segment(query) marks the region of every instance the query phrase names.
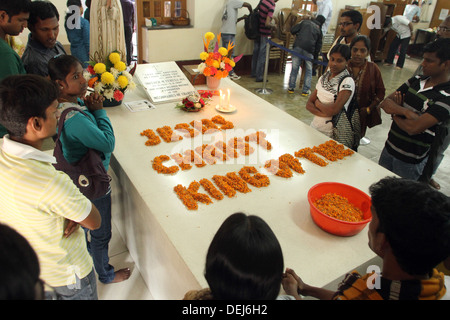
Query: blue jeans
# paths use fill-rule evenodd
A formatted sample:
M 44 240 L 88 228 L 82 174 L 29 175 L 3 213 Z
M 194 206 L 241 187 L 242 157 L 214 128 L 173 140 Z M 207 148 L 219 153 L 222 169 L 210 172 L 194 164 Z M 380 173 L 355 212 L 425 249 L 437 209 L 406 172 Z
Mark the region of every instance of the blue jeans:
M 252 77 L 256 77 L 256 81 L 261 81 L 263 80 L 265 64 L 266 54 L 266 47 L 268 39 L 268 37 L 265 37 L 261 36 L 259 40 L 260 41 L 256 40 L 254 42 L 254 46 L 252 60 L 251 71 L 251 75 Z
M 95 230 L 89 230 L 84 228 L 89 252 L 93 259 L 95 270 L 97 272 L 99 279 L 102 283 L 110 283 L 115 277 L 114 267 L 109 264 L 109 257 L 108 252 L 109 246 L 109 242 L 111 238 L 111 192 L 109 191 L 106 195 L 92 201 L 100 213 L 101 217 L 101 227 Z M 90 241 L 88 241 L 88 233 L 90 233 Z
M 56 287 L 52 288 L 54 292 L 45 292 L 45 300 L 52 300 L 54 299 L 59 300 L 98 300 L 97 289 L 97 283 L 94 270 L 92 270 L 85 278 L 80 279 L 76 276 L 76 283 L 70 286 L 66 286 Z
M 222 35 L 221 33 L 222 41 L 222 46 L 226 48 L 228 48 L 228 45 L 230 41 L 233 44 L 235 44 L 235 34 L 229 34 L 223 33 Z M 232 50 L 232 53 L 231 58 L 234 58 L 235 56 L 235 51 L 236 47 L 235 46 Z M 232 75 L 235 73 L 234 69 L 230 71 L 229 74 Z
M 228 43 L 230 42 L 233 44 L 235 44 L 235 34 L 229 34 L 223 33 L 221 34 L 222 40 L 222 45 L 224 48 L 228 48 Z M 232 56 L 234 59 L 235 55 L 234 54 L 236 46 L 232 50 Z
M 305 74 L 302 92 L 307 92 L 310 90 L 312 77 L 312 68 L 313 66 L 311 61 L 304 59 L 294 55 L 292 55 L 292 67 L 289 80 L 289 88 L 295 88 L 299 69 L 303 61 L 305 61 L 305 70 L 301 71 L 306 73 Z M 313 54 L 309 53 L 301 48 L 296 47 L 292 50 L 308 58 L 313 59 Z
M 418 180 L 421 175 L 427 161 L 427 157 L 417 164 L 408 163 L 400 160 L 391 155 L 385 147 L 384 147 L 380 156 L 379 161 L 379 165 L 380 165 L 403 178 L 414 180 Z

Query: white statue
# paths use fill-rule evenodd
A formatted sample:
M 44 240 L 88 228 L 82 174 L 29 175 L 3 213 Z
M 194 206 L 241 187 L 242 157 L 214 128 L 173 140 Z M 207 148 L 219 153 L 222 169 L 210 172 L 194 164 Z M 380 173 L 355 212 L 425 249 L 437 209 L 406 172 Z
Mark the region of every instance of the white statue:
M 120 0 L 95 0 L 97 1 L 92 1 L 90 11 L 90 59 L 97 62 L 102 62 L 106 60 L 109 54 L 114 51 L 118 51 L 120 53 L 122 61 L 126 61 L 126 50 L 122 9 Z
M 427 22 L 429 21 L 428 18 L 429 7 L 432 5 L 432 0 L 423 0 L 421 4 L 421 8 L 420 19 L 421 22 Z

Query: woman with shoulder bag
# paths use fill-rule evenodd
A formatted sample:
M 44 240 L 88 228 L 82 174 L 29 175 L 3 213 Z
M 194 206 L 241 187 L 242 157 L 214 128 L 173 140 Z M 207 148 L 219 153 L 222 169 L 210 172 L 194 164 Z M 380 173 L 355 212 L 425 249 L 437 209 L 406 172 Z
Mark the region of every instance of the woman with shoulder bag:
M 305 108 L 311 112 L 314 116 L 310 126 L 321 132 L 331 138 L 333 138 L 335 129 L 332 122 L 333 116 L 337 115 L 344 109 L 346 110 L 350 103 L 354 94 L 355 85 L 354 81 L 347 70 L 347 64 L 350 57 L 350 50 L 348 46 L 343 44 L 338 44 L 331 49 L 330 54 L 330 59 L 328 69 L 318 80 L 314 91 L 310 96 Z
M 58 132 L 65 160 L 71 164 L 76 164 L 92 149 L 97 150 L 100 154 L 101 161 L 106 171 L 109 167 L 110 158 L 115 145 L 115 138 L 112 125 L 103 107 L 103 97 L 96 92 L 86 97 L 87 87 L 87 82 L 83 75 L 83 67 L 78 59 L 69 55 L 60 55 L 51 59 L 48 65 L 50 78 L 60 87 L 60 94 L 58 111 L 65 114 L 65 118 L 59 121 L 64 121 L 61 132 Z M 131 271 L 127 268 L 114 272 L 114 267 L 109 264 L 108 248 L 111 237 L 111 189 L 108 185 L 106 191 L 101 195 L 91 200 L 100 212 L 102 220 L 100 229 L 90 231 L 90 241 L 87 242 L 89 251 L 93 258 L 94 266 L 101 282 L 106 283 L 120 282 L 129 278 Z M 65 109 L 74 107 L 79 110 L 70 111 L 66 114 Z
M 351 54 L 351 58 L 348 64 L 348 70 L 355 82 L 355 95 L 359 108 L 361 128 L 361 144 L 367 144 L 371 141 L 364 137 L 367 129 L 375 126 L 381 124 L 381 113 L 379 107 L 380 102 L 384 99 L 385 93 L 385 89 L 380 70 L 375 63 L 367 61 L 370 51 L 370 39 L 363 35 L 359 35 L 354 38 L 350 44 Z

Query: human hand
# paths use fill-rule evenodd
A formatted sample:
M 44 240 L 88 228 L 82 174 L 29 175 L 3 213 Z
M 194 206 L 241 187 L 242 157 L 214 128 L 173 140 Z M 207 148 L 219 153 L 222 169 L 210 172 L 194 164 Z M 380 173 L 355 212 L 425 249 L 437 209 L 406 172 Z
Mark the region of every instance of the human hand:
M 388 98 L 387 98 L 380 104 L 380 108 L 381 108 L 388 114 L 402 114 L 403 110 L 400 110 L 403 109 L 405 109 L 395 101 L 396 99 L 395 95 L 393 98 L 394 99 Z
M 394 100 L 398 105 L 403 106 L 404 98 L 406 96 L 399 91 L 396 91 L 394 94 Z
M 72 234 L 79 228 L 79 224 L 76 222 L 67 219 L 67 224 L 64 231 L 64 237 L 67 238 Z
M 282 283 L 284 289 L 286 293 L 293 296 L 297 299 L 301 299 L 300 294 L 303 294 L 306 290 L 307 286 L 302 280 L 295 272 L 294 270 L 287 268 L 286 267 L 286 272 L 283 274 Z
M 85 97 L 84 100 L 86 107 L 91 111 L 101 110 L 103 107 L 103 105 L 104 97 L 95 91 L 88 96 Z
M 301 300 L 303 298 L 299 295 L 306 296 L 311 296 L 321 300 L 331 300 L 336 292 L 327 289 L 316 287 L 311 286 L 306 284 L 302 280 L 292 269 L 286 268 L 286 272 L 283 275 L 282 283 L 283 287 L 287 294 L 294 296 L 297 300 Z M 294 281 L 297 285 L 296 289 L 294 286 Z
M 282 284 L 283 288 L 286 293 L 287 294 L 296 297 L 298 296 L 298 290 L 297 292 L 298 286 L 298 284 L 296 280 L 293 275 L 287 272 L 283 274 L 282 280 Z

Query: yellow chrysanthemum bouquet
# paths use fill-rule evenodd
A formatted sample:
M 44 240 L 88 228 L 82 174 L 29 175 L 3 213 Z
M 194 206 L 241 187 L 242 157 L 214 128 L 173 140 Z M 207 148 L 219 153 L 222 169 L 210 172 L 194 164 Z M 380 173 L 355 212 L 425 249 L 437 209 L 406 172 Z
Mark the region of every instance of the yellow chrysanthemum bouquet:
M 215 44 L 213 42 L 215 35 L 211 32 L 207 32 L 204 36 L 203 42 L 204 44 L 204 51 L 200 53 L 200 58 L 203 62 L 198 65 L 199 72 L 208 77 L 210 76 L 219 79 L 227 77 L 229 73 L 234 67 L 237 62 L 242 58 L 242 54 L 237 57 L 232 58 L 231 54 L 234 44 L 230 42 L 227 44 L 227 48 L 223 47 L 219 47 L 221 37 L 221 33 L 217 36 Z
M 90 61 L 87 71 L 89 72 L 88 86 L 105 97 L 108 100 L 114 100 L 118 102 L 122 101 L 124 97 L 124 93 L 128 90 L 132 90 L 135 89 L 136 85 L 133 80 L 132 75 L 126 70 L 127 66 L 121 59 L 119 52 L 112 52 L 108 57 L 107 61 L 103 62 L 98 62 Z

